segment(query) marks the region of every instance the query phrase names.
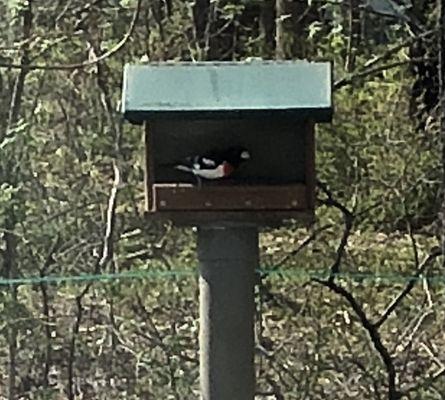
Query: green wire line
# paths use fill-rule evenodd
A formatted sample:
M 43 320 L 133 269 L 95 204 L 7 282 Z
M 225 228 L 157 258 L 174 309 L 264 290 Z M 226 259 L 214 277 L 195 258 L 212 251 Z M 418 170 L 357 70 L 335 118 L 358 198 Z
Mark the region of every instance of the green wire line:
M 73 283 L 111 281 L 131 279 L 152 279 L 181 278 L 198 277 L 198 270 L 182 269 L 184 270 L 136 270 L 113 273 L 85 274 L 75 275 L 52 275 L 37 277 L 28 277 L 5 279 L 0 279 L 0 286 L 4 286 L 46 284 L 54 284 Z M 395 283 L 407 283 L 411 281 L 417 281 L 425 279 L 428 283 L 436 283 L 445 284 L 445 276 L 429 276 L 431 277 L 396 274 L 353 273 L 336 273 L 335 276 L 339 279 L 362 282 L 367 281 Z M 269 269 L 258 269 L 257 272 L 264 276 L 275 276 L 303 282 L 310 279 L 325 279 L 330 275 L 325 272 L 320 272 L 299 270 Z

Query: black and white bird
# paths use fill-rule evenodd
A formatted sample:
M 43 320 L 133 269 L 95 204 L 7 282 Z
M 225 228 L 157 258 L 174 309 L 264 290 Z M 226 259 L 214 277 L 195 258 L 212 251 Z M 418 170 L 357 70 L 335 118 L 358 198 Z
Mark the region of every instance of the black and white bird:
M 250 159 L 250 154 L 248 150 L 241 146 L 233 146 L 221 151 L 211 151 L 202 155 L 197 155 L 189 157 L 182 163 L 177 164 L 174 168 L 181 171 L 193 174 L 198 180 L 198 184 L 201 185 L 201 179 L 212 180 L 222 179 L 230 176 L 233 172 L 237 170 L 240 165 Z

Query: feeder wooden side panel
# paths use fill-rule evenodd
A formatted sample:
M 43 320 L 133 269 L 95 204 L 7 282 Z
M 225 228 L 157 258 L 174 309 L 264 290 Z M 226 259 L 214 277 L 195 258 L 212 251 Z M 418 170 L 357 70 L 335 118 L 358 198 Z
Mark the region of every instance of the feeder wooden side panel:
M 144 134 L 145 158 L 144 177 L 145 199 L 145 210 L 150 211 L 153 209 L 154 203 L 152 187 L 154 183 L 154 167 L 153 156 L 151 155 L 153 151 L 153 126 L 146 121 L 144 124 Z
M 196 211 L 259 211 L 288 210 L 305 210 L 308 208 L 306 186 L 302 184 L 298 184 L 282 186 L 205 186 L 200 188 L 195 186 L 187 185 L 155 184 L 153 187 L 154 211 L 177 211 L 181 210 Z
M 315 209 L 315 191 L 316 181 L 315 158 L 315 122 L 309 119 L 306 123 L 305 136 L 306 134 L 305 164 L 305 168 L 306 172 L 305 175 L 306 179 L 305 180 L 307 191 L 307 199 L 308 209 L 313 210 Z

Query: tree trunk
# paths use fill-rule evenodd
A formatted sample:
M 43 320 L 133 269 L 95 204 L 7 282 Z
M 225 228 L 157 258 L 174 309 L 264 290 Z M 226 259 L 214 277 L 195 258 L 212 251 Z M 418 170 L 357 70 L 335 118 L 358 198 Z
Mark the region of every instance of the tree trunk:
M 262 54 L 267 58 L 273 56 L 274 42 L 274 37 L 275 23 L 274 19 L 275 13 L 275 8 L 274 4 L 272 0 L 263 0 L 261 4 L 260 12 L 259 25 L 259 30 L 262 40 Z
M 29 54 L 29 39 L 31 35 L 32 19 L 32 1 L 28 0 L 26 8 L 22 10 L 22 24 L 23 54 L 21 58 L 21 63 L 22 67 L 15 81 L 12 93 L 8 115 L 8 119 L 5 131 L 1 133 L 1 137 L 12 134 L 11 132 L 19 117 L 21 108 L 26 76 L 28 71 L 26 67 L 29 63 L 30 59 Z M 6 211 L 5 232 L 3 237 L 5 246 L 3 264 L 2 275 L 7 278 L 16 278 L 18 274 L 17 267 L 17 238 L 15 234 L 15 229 L 18 222 L 16 216 L 14 202 L 13 198 L 10 206 Z M 17 341 L 18 331 L 16 323 L 13 319 L 13 315 L 9 315 L 11 323 L 8 326 L 7 334 L 9 359 L 8 366 L 8 400 L 14 400 L 16 396 L 17 372 L 17 356 L 18 346 Z M 10 154 L 4 161 L 2 167 L 5 175 L 0 177 L 4 182 L 8 183 L 13 187 L 18 187 L 19 177 L 11 173 L 14 169 L 12 167 L 16 161 L 14 154 Z M 17 286 L 10 286 L 9 291 L 11 304 L 15 305 L 17 301 Z
M 196 0 L 193 7 L 194 28 L 195 32 L 195 39 L 199 49 L 200 53 L 198 59 L 203 60 L 207 58 L 206 54 L 207 54 L 208 49 L 206 48 L 208 44 L 209 26 L 210 23 L 209 18 L 210 4 L 210 0 Z
M 351 72 L 354 70 L 357 50 L 360 39 L 361 28 L 360 13 L 360 0 L 349 0 L 349 34 L 347 51 L 347 55 L 345 64 L 345 68 L 347 72 Z
M 289 4 L 291 15 L 291 23 L 292 41 L 291 46 L 292 56 L 301 59 L 309 58 L 308 57 L 307 26 L 311 23 L 318 20 L 317 5 L 306 0 L 294 0 Z
M 438 22 L 439 26 L 439 76 L 439 98 L 440 132 L 442 147 L 442 199 L 441 222 L 442 248 L 442 253 L 445 254 L 445 0 L 439 0 L 439 18 Z
M 275 58 L 278 60 L 283 60 L 286 58 L 285 41 L 285 29 L 286 7 L 286 0 L 276 0 L 275 6 L 276 10 L 276 29 L 275 40 L 276 44 L 275 51 Z

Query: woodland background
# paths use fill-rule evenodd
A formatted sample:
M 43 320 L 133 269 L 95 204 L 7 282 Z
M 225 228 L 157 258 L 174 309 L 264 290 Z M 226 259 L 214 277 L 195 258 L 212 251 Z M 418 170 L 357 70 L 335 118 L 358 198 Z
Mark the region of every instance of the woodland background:
M 440 247 L 439 211 L 441 204 L 442 169 L 438 97 L 438 6 L 435 0 L 373 0 L 246 0 L 90 0 L 0 0 L 0 272 L 3 279 L 137 271 L 157 273 L 151 277 L 105 281 L 38 282 L 0 285 L 0 398 L 5 399 L 198 399 L 198 296 L 194 231 L 143 220 L 143 152 L 140 128 L 125 124 L 119 111 L 123 65 L 128 62 L 171 60 L 243 60 L 250 57 L 321 60 L 333 60 L 335 70 L 335 116 L 333 124 L 317 128 L 318 207 L 316 225 L 305 229 L 295 225 L 261 232 L 261 268 L 280 270 L 279 274 L 259 275 L 257 290 L 257 399 L 444 399 L 445 387 L 445 284 Z M 119 169 L 121 182 L 116 186 L 114 164 Z

